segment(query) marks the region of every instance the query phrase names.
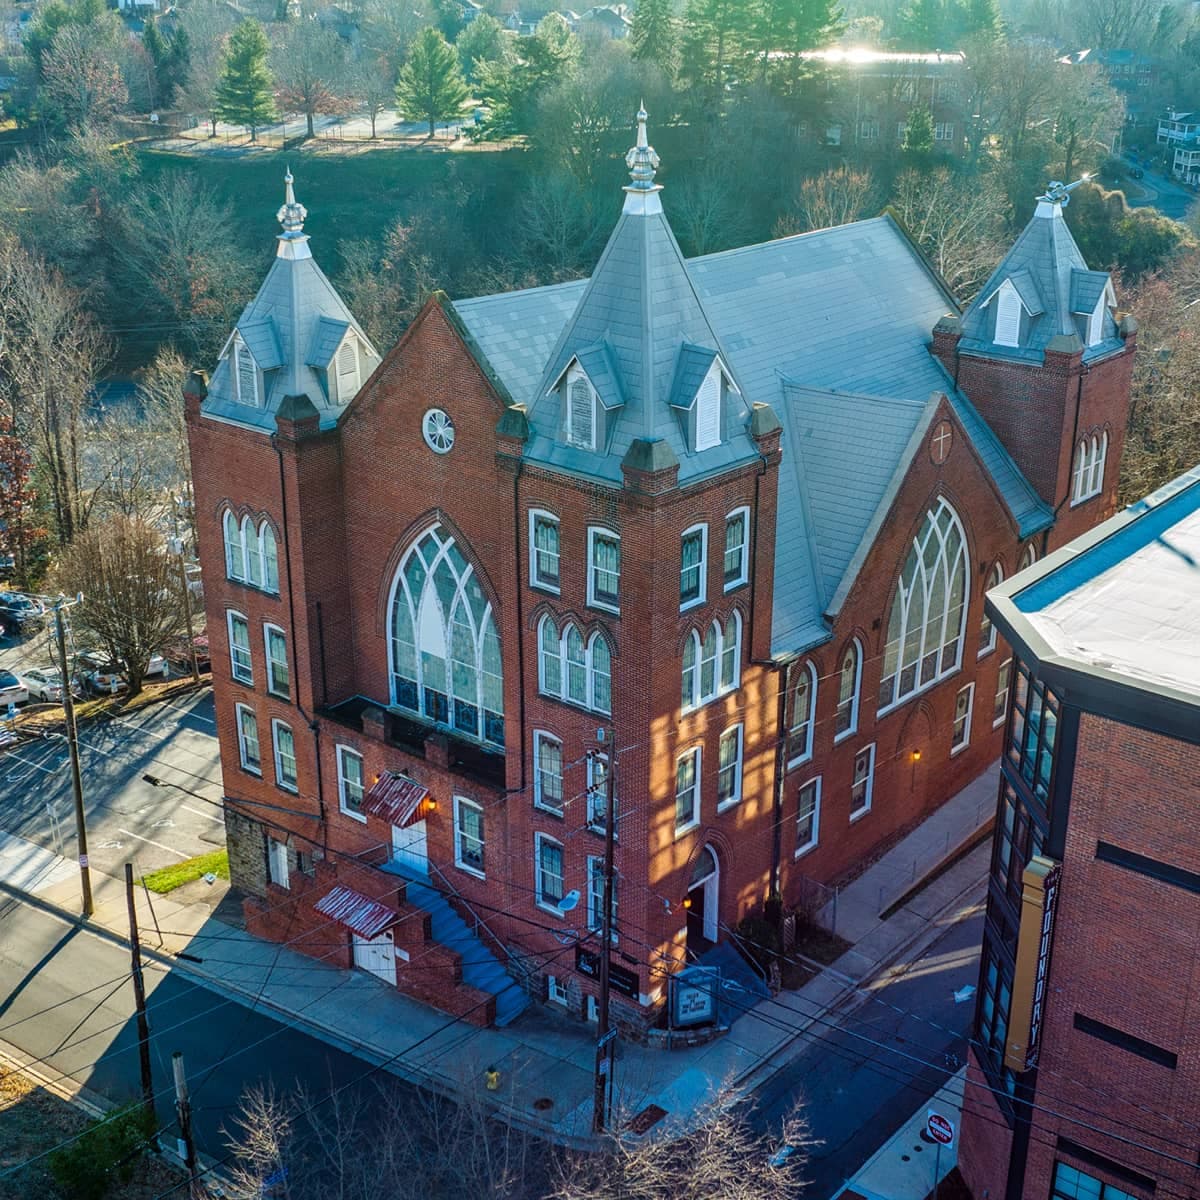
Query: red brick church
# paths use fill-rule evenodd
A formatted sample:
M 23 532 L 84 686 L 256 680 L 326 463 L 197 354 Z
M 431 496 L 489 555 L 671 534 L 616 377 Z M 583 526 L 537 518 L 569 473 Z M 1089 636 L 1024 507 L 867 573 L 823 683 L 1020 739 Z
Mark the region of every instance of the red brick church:
M 615 1017 L 642 1026 L 657 1016 L 668 976 L 707 951 L 774 893 L 791 903 L 810 882 L 839 879 L 995 760 L 1010 682 L 1009 656 L 983 613 L 984 591 L 1112 512 L 1126 421 L 1136 324 L 1117 313 L 1109 276 L 1088 270 L 1063 220 L 1064 189 L 1053 184 L 987 286 L 964 312 L 890 215 L 685 261 L 666 218 L 642 113 L 619 218 L 590 279 L 468 300 L 433 296 L 401 340 L 382 357 L 314 262 L 289 175 L 276 261 L 228 340 L 210 380 L 195 374 L 187 398 L 234 884 L 246 891 L 249 928 L 334 963 L 357 966 L 472 1022 L 510 1021 L 535 997 L 593 1017 L 608 772 L 616 793 Z

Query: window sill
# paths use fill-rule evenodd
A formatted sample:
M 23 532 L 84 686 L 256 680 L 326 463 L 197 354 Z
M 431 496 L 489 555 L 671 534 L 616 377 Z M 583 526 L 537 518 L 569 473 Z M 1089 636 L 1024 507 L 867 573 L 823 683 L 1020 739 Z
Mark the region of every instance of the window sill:
M 268 695 L 274 698 L 290 703 L 291 701 L 290 692 L 286 693 L 269 688 L 268 689 Z
M 720 814 L 736 807 L 742 802 L 742 795 L 738 795 L 717 804 L 716 812 Z
M 679 611 L 681 613 L 687 612 L 702 606 L 706 601 L 706 597 L 702 592 L 700 595 L 692 599 L 680 602 Z
M 1005 723 L 1006 715 L 1003 715 L 993 721 L 992 728 L 994 730 L 1001 728 Z
M 233 682 L 236 682 L 244 686 L 253 688 L 254 684 L 253 676 L 252 674 L 248 677 L 244 677 L 237 674 L 231 670 L 231 678 Z
M 475 878 L 482 880 L 487 879 L 484 871 L 461 862 L 456 859 L 454 864 L 457 869 Z
M 565 915 L 558 907 L 550 905 L 539 898 L 534 901 L 536 908 L 553 916 L 560 921 L 565 919 Z
M 700 824 L 698 816 L 694 821 L 682 826 L 676 826 L 674 836 L 676 840 L 698 829 Z
M 557 808 L 542 803 L 535 799 L 533 805 L 534 809 L 539 812 L 552 816 L 560 820 L 564 820 L 564 808 L 561 806 Z
M 867 815 L 871 812 L 871 807 L 869 804 L 849 814 L 849 820 L 851 824 L 855 823 Z
M 876 717 L 877 721 L 888 715 L 958 674 L 962 671 L 962 664 L 960 660 L 954 668 L 937 677 L 910 693 L 877 710 Z
M 746 586 L 749 581 L 747 576 L 734 581 L 725 581 L 723 588 L 723 593 L 728 594 L 737 590 L 742 587 Z
M 610 605 L 602 601 L 589 597 L 587 603 L 587 607 L 613 615 L 619 615 L 620 611 L 619 606 Z
M 794 860 L 799 860 L 807 855 L 818 847 L 819 842 L 814 840 L 801 847 L 797 848 L 794 854 Z
M 561 596 L 561 584 L 551 584 L 530 579 L 529 585 L 530 589 L 545 594 L 556 596 Z
M 562 695 L 545 691 L 539 683 L 538 693 L 539 697 L 560 703 L 575 711 L 590 713 L 605 717 L 611 717 L 611 711 L 602 710 L 586 703 L 570 699 Z M 490 745 L 493 743 L 485 743 Z
M 262 779 L 262 773 L 261 768 L 256 768 L 245 763 L 246 762 L 240 762 L 240 769 L 245 773 L 255 778 Z
M 811 751 L 803 755 L 796 757 L 788 761 L 786 765 L 785 771 L 790 772 L 800 766 L 812 761 L 813 756 Z
M 835 735 L 832 743 L 836 746 L 850 738 L 855 736 L 858 732 L 857 721 L 852 726 L 841 733 Z
M 251 591 L 274 598 L 278 598 L 281 594 L 279 590 L 271 590 L 263 586 L 250 581 L 226 575 L 226 581 L 237 585 Z
M 970 744 L 969 741 L 951 748 L 950 757 L 953 758 L 969 748 Z
M 344 815 L 356 821 L 365 825 L 367 822 L 367 817 L 365 813 L 355 812 L 343 806 L 339 805 L 339 811 Z
M 280 790 L 291 795 L 298 795 L 299 793 L 298 785 L 295 786 L 286 784 L 276 780 L 276 787 Z
M 603 838 L 606 836 L 605 826 L 599 823 L 589 822 L 586 829 L 591 833 Z M 615 844 L 619 842 L 618 832 L 614 831 L 613 839 Z

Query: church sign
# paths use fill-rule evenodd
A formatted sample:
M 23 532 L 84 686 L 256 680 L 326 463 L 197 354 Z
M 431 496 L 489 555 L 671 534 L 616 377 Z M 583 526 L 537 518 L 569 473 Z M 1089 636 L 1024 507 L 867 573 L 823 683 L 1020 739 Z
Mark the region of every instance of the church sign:
M 1062 866 L 1042 856 L 1035 856 L 1023 873 L 1022 909 L 1011 1004 L 1005 1065 L 1015 1072 L 1031 1071 L 1037 1064 L 1040 1048 L 1040 1037 L 1044 1019 L 1048 971 L 1053 939 L 1054 920 Z

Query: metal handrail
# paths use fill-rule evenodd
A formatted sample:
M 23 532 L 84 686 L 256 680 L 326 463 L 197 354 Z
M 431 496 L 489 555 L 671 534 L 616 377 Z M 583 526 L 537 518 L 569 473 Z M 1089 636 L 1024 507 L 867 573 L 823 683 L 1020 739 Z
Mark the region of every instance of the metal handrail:
M 745 943 L 745 939 L 733 929 L 726 926 L 722 926 L 741 957 L 764 982 L 769 986 L 769 976 L 767 971 L 761 966 L 750 952 Z
M 428 862 L 430 869 L 445 886 L 446 891 L 452 896 L 467 910 L 475 924 L 475 936 L 480 937 L 480 927 L 485 931 L 490 939 L 507 960 L 508 951 L 503 942 L 482 917 L 475 910 L 470 903 L 458 890 L 439 867 L 433 861 Z

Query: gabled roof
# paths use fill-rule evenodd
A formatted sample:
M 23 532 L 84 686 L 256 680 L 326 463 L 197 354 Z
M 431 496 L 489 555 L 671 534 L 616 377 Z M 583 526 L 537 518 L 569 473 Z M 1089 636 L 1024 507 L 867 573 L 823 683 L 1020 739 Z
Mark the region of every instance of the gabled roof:
M 1109 304 L 1115 304 L 1115 297 L 1110 278 L 1107 273 L 1095 271 L 1075 269 L 1071 272 L 1070 291 L 1070 302 L 1072 314 L 1090 314 L 1095 311 L 1097 304 L 1102 296 L 1106 297 Z
M 621 383 L 620 373 L 611 350 L 607 342 L 601 341 L 589 346 L 581 348 L 565 365 L 557 378 L 551 386 L 557 388 L 563 377 L 573 364 L 577 364 L 587 377 L 605 409 L 610 410 L 621 407 L 626 403 Z
M 1039 363 L 1051 342 L 1058 336 L 1078 336 L 1079 331 L 1072 300 L 1073 272 L 1108 277 L 1102 272 L 1090 272 L 1061 213 L 1068 198 L 1062 186 L 1053 184 L 1047 194 L 1039 198 L 1035 214 L 962 317 L 960 352 L 985 352 L 992 357 L 1010 357 Z M 1012 282 L 1032 316 L 1020 347 L 998 346 L 993 340 L 994 318 L 991 306 L 994 297 L 1006 279 Z M 1085 362 L 1121 348 L 1113 316 L 1105 314 L 1101 341 L 1084 349 Z M 1026 294 L 1035 295 L 1039 306 L 1035 315 Z
M 263 372 L 263 405 L 239 404 L 233 381 L 227 343 L 210 381 L 202 413 L 273 432 L 276 415 L 285 396 L 307 396 L 320 415 L 322 428 L 332 426 L 345 405 L 332 403 L 316 371 L 329 363 L 321 357 L 335 332 L 353 329 L 361 343 L 364 360 L 363 382 L 381 361 L 378 353 L 313 258 L 302 226 L 307 211 L 295 201 L 290 172 L 286 177 L 286 199 L 277 216 L 285 231 L 279 236 L 277 254 L 255 298 L 245 307 L 235 327 Z M 340 341 L 340 335 L 329 350 L 330 355 Z
M 687 410 L 693 406 L 700 387 L 707 376 L 714 362 L 721 363 L 715 350 L 684 343 L 680 348 L 668 402 L 672 408 Z

